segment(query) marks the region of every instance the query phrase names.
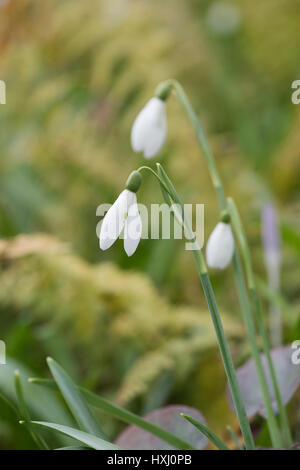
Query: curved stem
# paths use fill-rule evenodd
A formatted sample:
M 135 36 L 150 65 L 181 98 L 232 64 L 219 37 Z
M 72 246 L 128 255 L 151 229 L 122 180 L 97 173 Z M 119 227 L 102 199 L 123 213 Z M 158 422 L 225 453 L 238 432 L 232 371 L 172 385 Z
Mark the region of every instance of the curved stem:
M 169 195 L 172 199 L 172 195 L 170 191 L 169 193 L 169 188 L 167 187 L 162 179 L 151 167 L 145 166 L 141 166 L 135 171 L 141 172 L 139 171 L 145 170 L 149 171 L 152 175 L 156 177 L 159 182 L 163 187 L 164 189 Z
M 216 192 L 220 206 L 222 211 L 226 209 L 226 198 L 222 182 L 216 166 L 215 162 L 205 131 L 194 110 L 183 88 L 177 80 L 171 79 L 167 81 L 172 87 L 177 99 L 180 102 L 187 113 L 194 128 L 196 138 L 200 147 L 204 157 L 212 179 L 212 182 Z

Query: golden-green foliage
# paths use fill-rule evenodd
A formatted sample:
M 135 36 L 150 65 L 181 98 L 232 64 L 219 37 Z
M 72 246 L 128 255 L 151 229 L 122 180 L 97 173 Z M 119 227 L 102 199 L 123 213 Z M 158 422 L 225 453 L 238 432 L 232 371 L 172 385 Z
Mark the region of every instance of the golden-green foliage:
M 117 397 L 120 403 L 126 404 L 138 398 L 145 398 L 166 372 L 171 373 L 172 377 L 170 389 L 182 388 L 191 375 L 198 371 L 200 362 L 208 349 L 216 349 L 216 340 L 210 319 L 205 312 L 187 306 L 177 307 L 171 306 L 158 292 L 146 277 L 135 273 L 125 273 L 109 262 L 91 266 L 83 261 L 54 239 L 45 235 L 20 236 L 11 241 L 2 241 L 0 248 L 0 257 L 3 268 L 0 278 L 1 285 L 0 304 L 2 311 L 22 312 L 36 324 L 46 324 L 51 322 L 66 341 L 70 344 L 79 359 L 79 363 L 83 371 L 97 371 L 95 375 L 101 390 L 118 390 Z M 242 339 L 244 331 L 239 322 L 223 312 L 225 328 L 230 338 Z M 15 319 L 20 320 L 17 313 Z

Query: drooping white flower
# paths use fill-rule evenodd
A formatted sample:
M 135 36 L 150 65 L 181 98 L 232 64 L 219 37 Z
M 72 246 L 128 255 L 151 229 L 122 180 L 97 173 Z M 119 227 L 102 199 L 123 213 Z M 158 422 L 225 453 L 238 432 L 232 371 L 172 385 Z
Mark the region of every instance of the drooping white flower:
M 207 243 L 206 250 L 206 258 L 208 266 L 212 268 L 225 269 L 229 264 L 232 258 L 234 251 L 234 240 L 231 227 L 229 223 L 219 222 L 214 229 L 209 238 Z
M 142 232 L 142 224 L 138 208 L 136 193 L 126 189 L 124 189 L 115 202 L 110 208 L 104 218 L 101 227 L 99 239 L 100 239 L 100 248 L 103 250 L 110 248 L 120 235 L 124 228 L 124 248 L 128 256 L 131 256 L 136 250 L 141 238 Z
M 136 194 L 141 184 L 141 176 L 139 171 L 134 171 L 130 174 L 126 184 L 126 188 L 119 196 L 115 202 L 110 208 L 103 219 L 99 236 L 99 242 L 101 250 L 105 250 L 111 247 L 124 229 L 124 248 L 128 256 L 131 256 L 136 250 L 141 238 L 142 232 L 142 224 L 138 208 Z
M 165 140 L 167 132 L 167 122 L 165 101 L 157 97 L 153 97 L 149 101 L 137 116 L 134 122 L 131 133 L 131 143 L 132 147 L 135 152 L 143 152 L 145 157 L 149 159 L 155 156 L 161 148 Z

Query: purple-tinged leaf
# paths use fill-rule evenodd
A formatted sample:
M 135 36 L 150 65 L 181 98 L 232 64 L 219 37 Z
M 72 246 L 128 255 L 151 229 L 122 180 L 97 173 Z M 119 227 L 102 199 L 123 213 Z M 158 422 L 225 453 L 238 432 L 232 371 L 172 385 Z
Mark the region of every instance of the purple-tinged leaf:
M 296 442 L 298 443 L 294 443 L 290 448 L 292 450 L 300 450 L 300 442 Z
M 176 435 L 180 438 L 186 441 L 196 448 L 201 450 L 205 448 L 208 442 L 207 438 L 189 422 L 180 415 L 181 412 L 191 416 L 205 424 L 205 420 L 201 413 L 195 409 L 182 405 L 170 405 L 156 410 L 144 416 L 144 419 Z M 115 444 L 126 450 L 171 450 L 175 448 L 166 442 L 136 426 L 130 425 L 117 437 Z
M 271 354 L 282 399 L 284 406 L 288 403 L 300 384 L 300 364 L 294 364 L 292 361 L 292 356 L 295 351 L 289 346 L 271 349 Z M 257 413 L 265 417 L 265 409 L 255 366 L 253 359 L 250 359 L 241 367 L 237 371 L 237 376 L 245 406 L 248 418 L 250 418 Z M 271 395 L 274 412 L 278 413 L 277 405 L 273 389 L 265 355 L 261 354 L 262 363 L 265 371 L 269 390 Z M 231 407 L 234 410 L 232 399 L 228 388 L 227 387 L 229 400 Z
M 257 447 L 256 450 L 300 450 L 300 443 L 298 442 L 299 443 L 294 443 L 289 449 L 281 448 L 269 448 L 261 447 Z

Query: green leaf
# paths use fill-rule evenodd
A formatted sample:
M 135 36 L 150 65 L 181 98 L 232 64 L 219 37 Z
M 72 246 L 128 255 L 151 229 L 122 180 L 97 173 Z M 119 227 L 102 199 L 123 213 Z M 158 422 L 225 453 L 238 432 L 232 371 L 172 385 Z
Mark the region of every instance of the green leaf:
M 82 394 L 89 404 L 99 409 L 103 412 L 123 422 L 135 425 L 162 439 L 178 449 L 185 450 L 195 450 L 195 448 L 188 443 L 177 436 L 147 421 L 141 417 L 114 404 L 91 392 L 83 388 L 79 388 Z M 53 388 L 53 382 L 42 379 L 34 378 L 30 378 L 30 383 L 45 386 Z
M 65 451 L 65 450 L 69 451 L 78 450 L 78 451 L 83 450 L 89 450 L 90 448 L 86 446 L 66 446 L 68 447 L 64 447 L 53 449 L 57 451 L 57 450 L 61 450 Z
M 161 164 L 157 163 L 157 170 L 158 174 L 165 184 L 172 197 L 173 201 L 177 204 L 181 206 L 182 206 L 182 203 L 175 189 L 173 184 L 164 170 Z M 167 193 L 164 188 L 163 193 L 163 195 L 167 195 Z M 168 198 L 170 199 L 170 197 L 168 194 Z
M 221 439 L 217 436 L 206 426 L 201 422 L 190 416 L 186 415 L 182 413 L 181 415 L 198 429 L 219 449 L 222 450 L 230 450 Z
M 93 449 L 98 450 L 116 450 L 121 448 L 107 441 L 83 431 L 72 428 L 68 426 L 65 426 L 53 423 L 36 421 L 31 421 L 30 424 L 34 426 L 42 427 L 54 430 L 60 433 L 70 437 L 88 446 Z M 25 422 L 20 422 L 23 424 Z
M 19 371 L 16 370 L 14 374 L 15 380 L 15 387 L 18 400 L 21 417 L 28 423 L 30 422 L 30 415 L 26 405 L 23 393 L 21 381 Z M 46 443 L 43 438 L 38 435 L 30 426 L 29 428 L 32 438 L 40 449 L 48 449 L 48 447 Z
M 16 394 L 18 399 L 20 414 L 21 418 L 25 420 L 25 421 L 29 421 L 31 420 L 24 398 L 22 388 L 19 371 L 17 369 L 14 374 L 15 380 L 15 384 Z
M 15 360 L 8 356 L 6 365 L 0 367 L 0 394 L 3 399 L 13 404 L 11 407 L 17 415 L 17 419 L 21 419 L 20 414 L 16 407 L 18 401 L 16 394 L 14 372 L 17 368 L 22 378 L 22 389 L 25 401 L 32 420 L 52 421 L 73 427 L 75 423 L 67 408 L 58 395 L 52 391 L 46 389 L 42 390 L 27 382 L 28 377 L 33 376 L 33 371 L 26 367 L 20 362 Z M 60 435 L 58 440 L 54 445 L 57 447 L 71 445 L 70 439 Z
M 7 357 L 7 364 L 0 367 L 0 393 L 8 400 L 15 404 L 17 400 L 14 379 L 14 374 L 15 370 L 19 370 L 20 375 L 24 378 L 22 385 L 23 394 L 29 411 L 33 417 L 40 417 L 45 421 L 52 419 L 61 424 L 73 426 L 74 422 L 68 411 L 56 394 L 49 390 L 41 391 L 27 382 L 28 377 L 33 375 L 32 371 L 19 362 Z
M 80 429 L 87 432 L 103 438 L 105 436 L 98 424 L 93 414 L 87 405 L 80 392 L 72 380 L 63 369 L 60 365 L 55 362 L 52 358 L 48 358 L 47 362 L 55 381 Z
M 164 186 L 160 181 L 159 183 L 162 193 L 164 200 L 169 206 L 172 204 L 172 200 L 169 194 L 166 190 Z M 157 172 L 161 179 L 166 183 L 165 178 L 164 180 L 164 175 L 160 166 L 157 166 Z

